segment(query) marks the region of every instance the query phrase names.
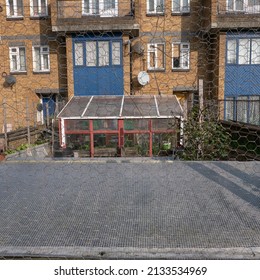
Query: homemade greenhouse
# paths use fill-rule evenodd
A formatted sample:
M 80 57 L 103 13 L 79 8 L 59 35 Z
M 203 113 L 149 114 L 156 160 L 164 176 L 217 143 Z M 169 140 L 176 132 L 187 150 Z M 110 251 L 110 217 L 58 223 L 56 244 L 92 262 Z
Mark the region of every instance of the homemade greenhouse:
M 59 114 L 60 142 L 61 147 L 71 149 L 80 156 L 92 157 L 105 156 L 161 156 L 170 154 L 174 148 L 181 144 L 181 128 L 183 111 L 179 102 L 175 95 L 167 96 L 150 96 L 76 96 L 71 99 Z

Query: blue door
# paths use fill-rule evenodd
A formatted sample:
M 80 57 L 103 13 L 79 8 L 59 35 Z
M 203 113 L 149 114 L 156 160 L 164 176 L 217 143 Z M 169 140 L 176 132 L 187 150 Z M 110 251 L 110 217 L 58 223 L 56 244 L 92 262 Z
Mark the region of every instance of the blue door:
M 122 47 L 122 36 L 107 36 L 97 37 L 90 36 L 82 38 L 73 38 L 74 77 L 74 93 L 76 96 L 97 95 L 123 95 L 124 88 L 123 77 Z
M 53 96 L 51 97 L 44 97 L 42 98 L 43 112 L 43 116 L 45 121 L 47 119 L 47 115 L 48 113 L 48 117 L 53 117 L 55 112 L 56 103 L 55 102 L 55 97 Z

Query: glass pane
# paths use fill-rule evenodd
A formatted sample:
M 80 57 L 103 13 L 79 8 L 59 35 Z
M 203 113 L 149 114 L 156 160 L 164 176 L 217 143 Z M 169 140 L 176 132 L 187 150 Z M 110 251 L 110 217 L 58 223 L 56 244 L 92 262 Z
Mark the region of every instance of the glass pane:
M 125 134 L 124 137 L 124 155 L 127 156 L 148 156 L 149 152 L 149 134 Z
M 126 120 L 128 119 L 124 120 L 124 129 L 127 130 L 148 130 L 149 119 L 148 121 L 148 119 L 135 119 L 131 120 L 131 119 Z
M 120 55 L 121 54 L 120 45 L 121 45 L 120 42 L 112 42 L 112 64 L 115 65 L 119 65 L 121 64 Z
M 98 119 L 100 120 L 93 120 L 93 126 L 94 130 L 117 130 L 117 120 L 104 120 Z
M 180 66 L 180 44 L 174 44 L 173 47 L 173 68 L 179 68 Z
M 260 39 L 252 39 L 252 44 L 251 59 L 251 63 L 254 64 L 260 64 Z
M 89 121 L 87 120 L 66 120 L 66 128 L 67 132 L 69 130 L 89 130 Z
M 118 138 L 118 134 L 94 134 L 94 156 L 99 157 L 105 157 L 110 156 L 114 157 L 117 156 Z
M 237 100 L 237 121 L 243 122 L 245 123 L 247 122 L 248 108 L 248 98 L 246 97 L 238 97 Z
M 189 11 L 189 0 L 183 0 L 182 12 L 183 10 L 184 12 Z
M 157 0 L 156 4 L 157 4 L 156 8 L 156 12 L 158 12 L 162 13 L 164 10 L 164 0 Z
M 49 55 L 47 54 L 43 54 L 43 68 L 44 70 L 48 70 L 49 68 Z
M 66 134 L 66 146 L 74 150 L 84 151 L 86 154 L 83 155 L 85 156 L 89 156 L 90 146 L 90 137 L 89 135 L 81 134 Z
M 227 63 L 230 64 L 235 64 L 236 62 L 236 40 L 228 40 L 227 43 Z
M 12 55 L 11 60 L 11 71 L 17 71 L 18 70 L 17 67 L 17 56 L 16 55 Z
M 46 0 L 40 0 L 41 2 L 41 15 L 47 15 L 47 7 Z
M 249 115 L 249 123 L 257 125 L 260 125 L 260 97 L 258 96 L 251 96 L 250 98 Z
M 172 10 L 175 12 L 179 12 L 180 10 L 180 1 L 182 0 L 173 0 L 172 5 Z
M 17 0 L 17 14 L 18 16 L 22 16 L 23 14 L 23 1 L 21 0 Z
M 9 15 L 12 16 L 14 15 L 14 2 L 13 1 L 15 0 L 10 0 L 8 1 L 9 5 Z
M 83 44 L 81 43 L 75 43 L 74 45 L 75 51 L 74 49 L 75 53 L 75 65 L 83 65 Z
M 155 68 L 156 66 L 156 60 L 155 51 L 155 47 L 153 44 L 151 47 L 150 45 L 149 55 L 149 59 L 148 63 L 149 63 L 148 67 L 151 68 Z
M 182 50 L 181 59 L 181 67 L 184 69 L 188 69 L 189 67 L 189 51 L 185 50 L 183 52 Z
M 250 60 L 250 40 L 248 39 L 240 39 L 239 42 L 239 64 L 249 64 Z
M 25 52 L 25 48 L 21 48 L 19 49 L 20 59 L 20 69 L 21 71 L 25 71 L 26 69 L 26 63 L 25 59 L 26 61 Z
M 90 0 L 84 0 L 84 4 L 83 13 L 90 13 Z
M 39 13 L 38 0 L 33 0 L 33 15 L 38 15 Z
M 99 61 L 99 66 L 105 66 L 109 65 L 109 42 L 107 41 L 101 41 L 103 42 L 98 42 L 98 49 L 99 55 L 98 53 Z
M 228 120 L 234 120 L 234 102 L 233 98 L 227 98 L 225 102 L 225 119 Z
M 174 130 L 176 129 L 178 125 L 178 121 L 174 119 L 153 119 L 152 122 L 152 129 L 155 130 Z
M 96 52 L 96 42 L 94 41 L 89 41 L 91 42 L 86 42 L 86 61 L 87 59 L 86 64 L 88 66 L 95 66 L 97 65 Z
M 38 47 L 34 47 L 34 70 L 41 70 L 40 61 L 40 48 Z
M 236 0 L 235 3 L 235 9 L 238 10 L 243 10 L 244 6 L 244 5 L 243 1 L 245 0 Z
M 149 12 L 153 12 L 154 10 L 154 1 L 156 0 L 149 0 L 149 10 L 148 8 Z

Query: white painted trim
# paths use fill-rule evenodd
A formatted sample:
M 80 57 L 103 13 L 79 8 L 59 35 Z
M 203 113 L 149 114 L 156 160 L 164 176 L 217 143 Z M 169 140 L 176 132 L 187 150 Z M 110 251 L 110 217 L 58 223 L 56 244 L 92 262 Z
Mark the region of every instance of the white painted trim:
M 61 121 L 61 147 L 65 147 L 66 145 L 65 129 L 65 127 L 64 120 L 66 120 L 62 118 Z
M 158 117 L 160 117 L 160 114 L 158 105 L 156 96 L 154 94 L 154 99 L 156 107 L 156 109 Z
M 94 96 L 91 96 L 91 97 L 84 110 L 82 114 L 81 113 L 81 117 L 82 119 L 87 110 Z
M 120 110 L 119 116 L 121 119 L 123 109 L 124 101 L 124 95 L 122 98 Z

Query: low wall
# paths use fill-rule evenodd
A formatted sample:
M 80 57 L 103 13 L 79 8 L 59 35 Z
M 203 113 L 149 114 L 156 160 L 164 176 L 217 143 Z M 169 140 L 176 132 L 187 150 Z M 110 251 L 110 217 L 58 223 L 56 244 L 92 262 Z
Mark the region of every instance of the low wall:
M 12 160 L 16 160 L 23 159 L 21 160 L 30 159 L 42 159 L 50 156 L 51 154 L 51 148 L 49 143 L 44 143 L 46 144 L 43 144 L 28 148 L 28 149 L 11 154 L 7 155 L 6 154 L 5 160 L 8 161 Z

